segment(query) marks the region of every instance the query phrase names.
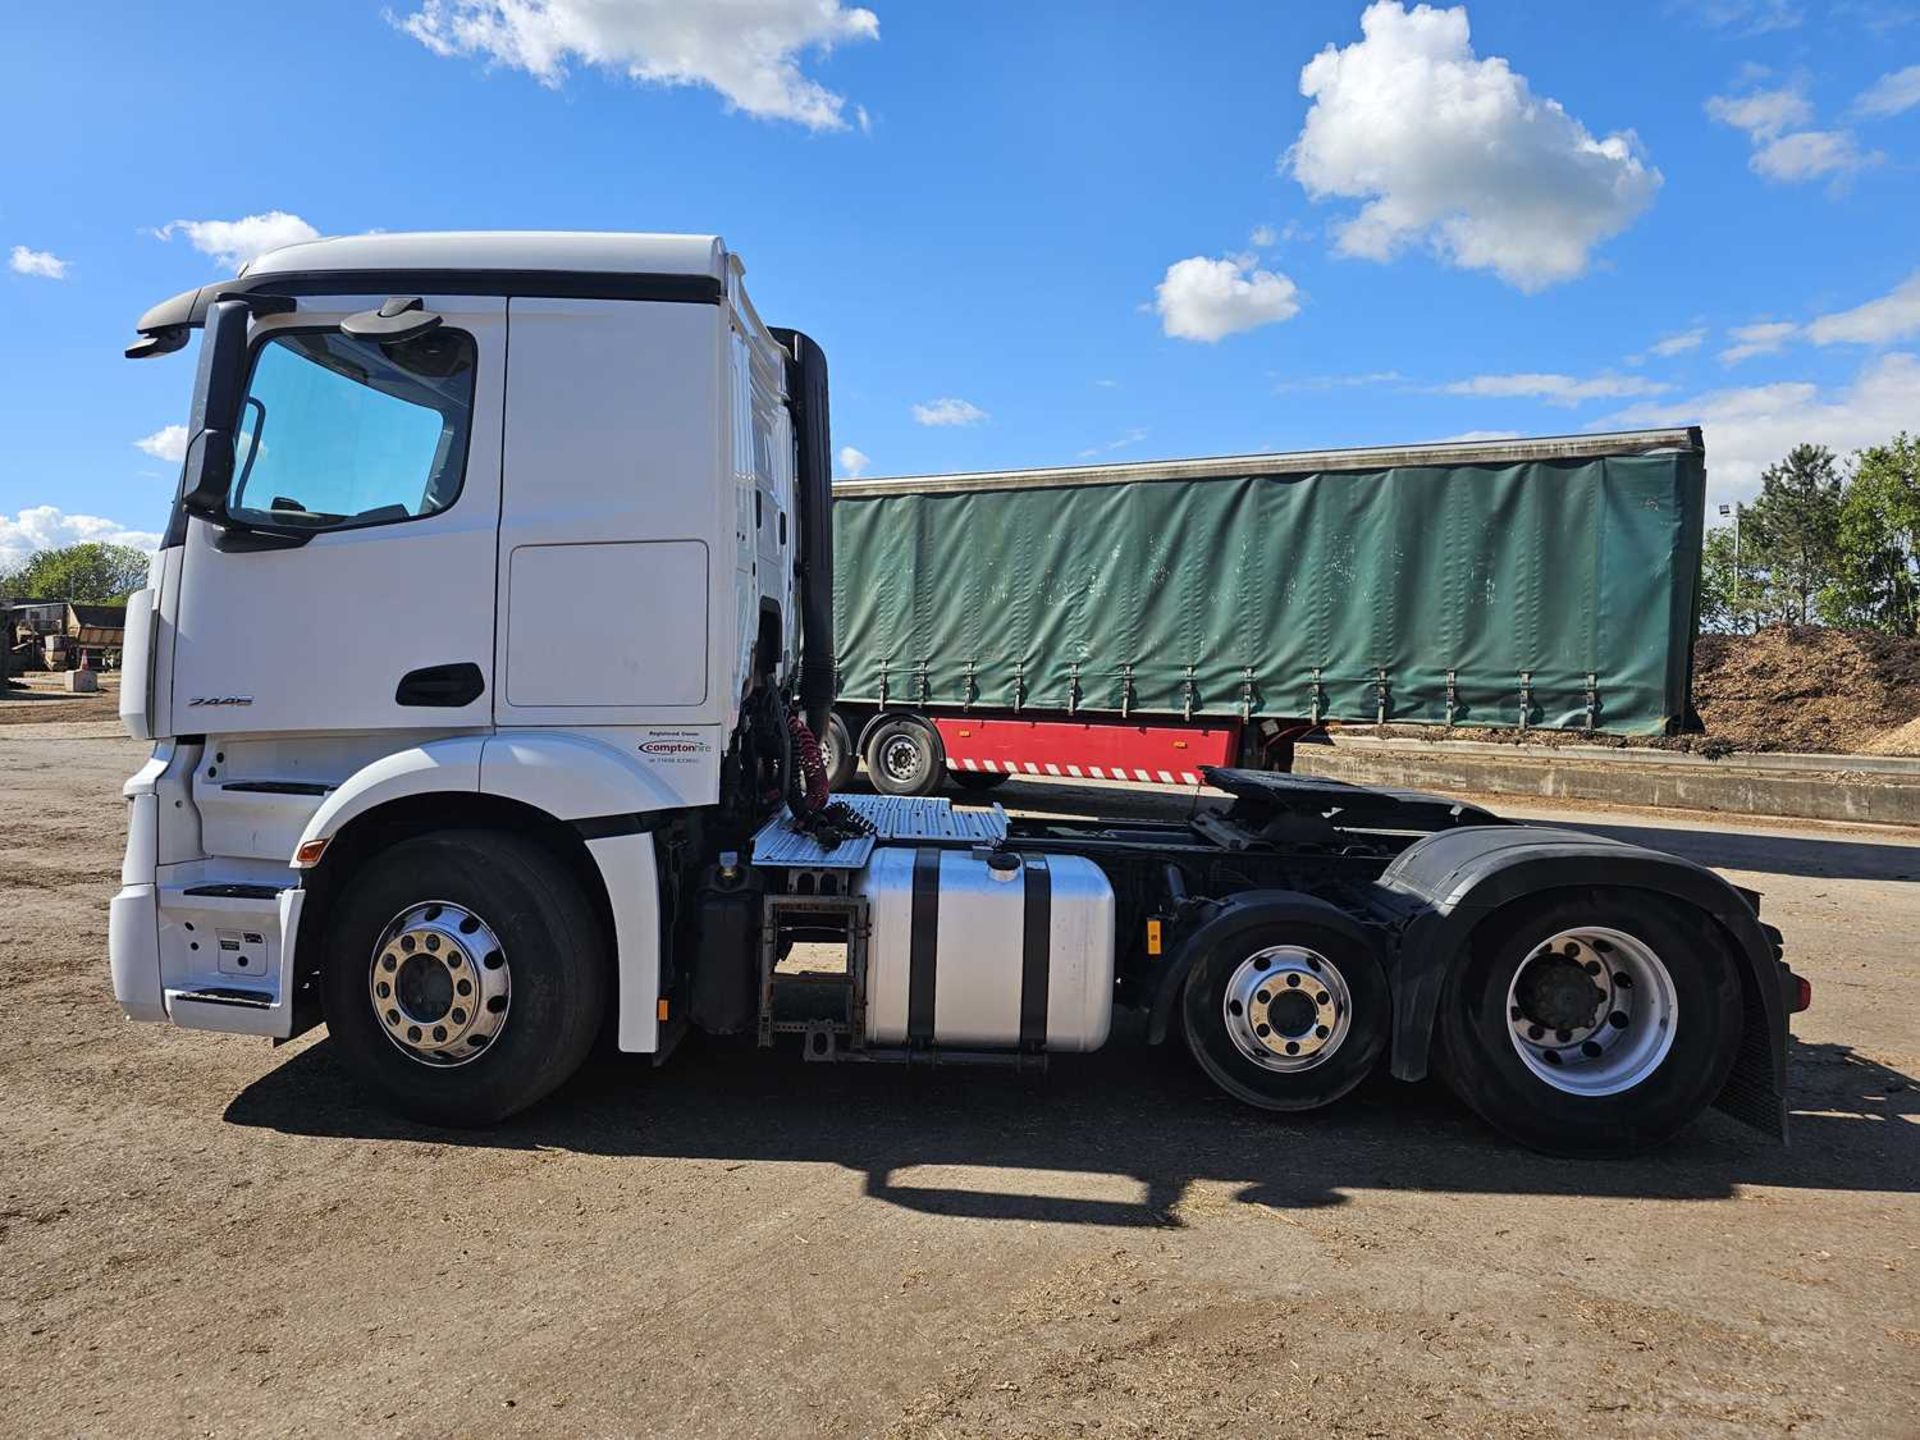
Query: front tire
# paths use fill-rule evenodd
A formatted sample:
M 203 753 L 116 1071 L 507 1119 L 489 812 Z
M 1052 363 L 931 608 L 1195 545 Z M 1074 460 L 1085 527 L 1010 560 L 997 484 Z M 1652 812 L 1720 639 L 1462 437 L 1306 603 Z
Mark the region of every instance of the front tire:
M 829 791 L 833 793 L 843 793 L 854 780 L 857 768 L 857 753 L 848 728 L 837 712 L 831 712 L 829 718 L 826 735 L 820 741 L 826 766 Z
M 523 838 L 490 831 L 435 832 L 399 843 L 368 858 L 345 886 L 327 927 L 321 984 L 325 1020 L 349 1070 L 389 1107 L 425 1123 L 460 1127 L 492 1124 L 543 1099 L 573 1075 L 593 1048 L 608 997 L 605 939 L 593 908 L 570 872 L 551 853 Z
M 1292 919 L 1278 921 L 1253 912 L 1212 922 L 1214 934 L 1195 937 L 1205 947 L 1196 956 L 1182 995 L 1183 1028 L 1190 1050 L 1205 1073 L 1227 1093 L 1252 1106 L 1275 1111 L 1309 1110 L 1333 1103 L 1366 1079 L 1385 1049 L 1390 1011 L 1389 991 L 1382 967 L 1370 949 L 1336 927 Z
M 1451 1090 L 1493 1127 L 1528 1147 L 1556 1155 L 1596 1156 L 1632 1153 L 1662 1143 L 1698 1116 L 1720 1093 L 1733 1066 L 1742 1029 L 1741 983 L 1732 956 L 1706 916 L 1695 910 L 1643 892 L 1595 889 L 1541 898 L 1496 915 L 1477 933 L 1472 954 L 1449 978 L 1441 998 L 1436 1067 Z

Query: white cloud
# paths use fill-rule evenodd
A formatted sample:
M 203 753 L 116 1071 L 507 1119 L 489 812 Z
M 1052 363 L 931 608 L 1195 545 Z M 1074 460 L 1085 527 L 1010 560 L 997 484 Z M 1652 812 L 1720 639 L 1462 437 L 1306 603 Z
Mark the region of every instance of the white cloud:
M 234 220 L 177 220 L 152 232 L 156 237 L 165 240 L 177 232 L 184 235 L 195 249 L 214 258 L 224 266 L 237 270 L 262 255 L 278 248 L 319 238 L 319 232 L 300 216 L 275 210 Z
M 871 463 L 869 455 L 848 444 L 840 449 L 838 457 L 840 469 L 847 477 L 857 479 L 864 473 Z
M 1507 441 L 1520 438 L 1523 432 L 1511 430 L 1470 430 L 1443 437 L 1432 443 L 1445 444 Z
M 968 401 L 954 397 L 943 397 L 923 404 L 916 404 L 911 407 L 913 419 L 922 426 L 972 426 L 983 422 L 990 418 L 987 412 Z
M 1816 179 L 1824 176 L 1844 176 L 1880 163 L 1885 157 L 1879 152 L 1861 150 L 1851 133 L 1846 131 L 1805 131 L 1782 136 L 1759 149 L 1750 159 L 1750 167 L 1766 179 L 1789 183 Z
M 151 434 L 132 442 L 141 450 L 157 459 L 178 463 L 184 460 L 186 449 L 190 437 L 186 425 L 170 424 Z
M 1806 327 L 1806 336 L 1818 345 L 1838 343 L 1884 344 L 1920 335 L 1920 271 L 1916 271 L 1888 294 L 1849 310 L 1818 317 Z
M 1756 91 L 1740 96 L 1715 96 L 1708 99 L 1705 106 L 1708 115 L 1715 120 L 1746 132 L 1756 143 L 1774 139 L 1789 129 L 1810 124 L 1814 115 L 1813 107 L 1797 84 Z
M 1639 404 L 1596 423 L 1597 430 L 1622 426 L 1701 424 L 1704 428 L 1710 485 L 1716 502 L 1746 498 L 1757 489 L 1760 473 L 1799 443 L 1823 444 L 1840 453 L 1883 442 L 1902 430 L 1912 431 L 1920 408 L 1920 356 L 1896 351 L 1871 360 L 1844 389 L 1826 392 L 1806 381 L 1713 391 L 1682 401 Z
M 1440 393 L 1487 398 L 1535 398 L 1552 405 L 1571 406 L 1596 398 L 1623 398 L 1658 395 L 1671 390 L 1672 386 L 1640 377 L 1606 374 L 1584 379 L 1557 373 L 1482 374 L 1438 387 Z
M 1249 244 L 1257 249 L 1271 248 L 1279 242 L 1279 233 L 1271 224 L 1261 224 L 1254 227 L 1249 236 Z
M 1277 394 L 1298 391 L 1319 391 L 1370 386 L 1398 381 L 1403 378 L 1399 371 L 1384 371 L 1350 374 L 1312 376 L 1277 380 L 1273 386 Z
M 1697 349 L 1704 343 L 1708 332 L 1707 327 L 1701 326 L 1665 336 L 1648 347 L 1650 355 L 1668 358 Z
M 16 245 L 11 248 L 9 267 L 14 273 L 41 278 L 58 280 L 66 278 L 70 262 L 45 251 L 35 251 L 23 245 Z
M 85 542 L 102 542 L 126 545 L 150 552 L 158 548 L 160 535 L 133 530 L 103 517 L 67 513 L 50 504 L 22 509 L 12 519 L 0 512 L 0 571 L 23 564 L 34 551 Z
M 734 108 L 760 118 L 791 120 L 815 131 L 846 129 L 846 100 L 803 73 L 800 58 L 808 51 L 827 53 L 838 43 L 878 39 L 878 19 L 872 11 L 831 0 L 732 0 L 728 3 L 685 4 L 682 0 L 421 0 L 419 8 L 399 21 L 404 30 L 440 56 L 467 55 L 526 71 L 548 87 L 560 85 L 574 62 L 616 71 L 645 84 L 710 86 Z
M 1290 319 L 1299 311 L 1298 288 L 1285 274 L 1259 268 L 1253 256 L 1215 259 L 1196 256 L 1171 264 L 1157 288 L 1154 309 L 1161 317 L 1164 333 L 1171 337 L 1211 343 L 1231 334 Z
M 1732 328 L 1729 333 L 1735 343 L 1720 351 L 1718 357 L 1723 363 L 1731 365 L 1752 357 L 1779 353 L 1800 330 L 1793 322 L 1761 322 Z
M 1682 0 L 1702 22 L 1710 25 L 1737 30 L 1747 34 L 1759 34 L 1794 28 L 1803 23 L 1804 13 L 1797 0 Z
M 1336 246 L 1341 253 L 1384 261 L 1420 239 L 1456 267 L 1490 270 L 1522 291 L 1534 291 L 1584 274 L 1595 246 L 1628 227 L 1651 203 L 1663 179 L 1644 160 L 1631 130 L 1596 138 L 1557 102 L 1537 95 L 1503 58 L 1474 55 L 1466 8 L 1406 10 L 1398 0 L 1377 0 L 1362 15 L 1363 40 L 1340 49 L 1328 46 L 1301 71 L 1300 92 L 1314 101 L 1300 135 L 1281 162 L 1313 198 L 1365 198 L 1359 213 L 1335 226 Z
M 1894 116 L 1920 105 L 1920 64 L 1915 64 L 1883 76 L 1857 97 L 1853 109 L 1859 115 L 1876 118 Z
M 1754 148 L 1748 164 L 1751 170 L 1769 180 L 1793 183 L 1829 176 L 1842 177 L 1880 162 L 1885 158 L 1877 152 L 1862 151 L 1850 131 L 1800 129 L 1813 121 L 1814 110 L 1798 83 L 1775 88 L 1754 90 L 1743 95 L 1710 97 L 1704 108 L 1712 119 L 1745 132 Z
M 1093 458 L 1138 444 L 1146 438 L 1149 432 L 1145 427 L 1134 427 L 1114 440 L 1079 451 L 1079 458 Z

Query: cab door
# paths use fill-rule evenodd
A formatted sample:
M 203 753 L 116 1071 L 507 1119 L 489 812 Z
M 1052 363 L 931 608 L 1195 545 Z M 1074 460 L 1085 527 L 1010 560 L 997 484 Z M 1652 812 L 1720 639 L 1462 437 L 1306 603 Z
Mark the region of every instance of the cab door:
M 410 339 L 382 341 L 348 336 L 338 326 L 344 317 L 379 307 L 388 296 L 301 298 L 295 311 L 253 325 L 251 369 L 228 505 L 234 528 L 189 518 L 178 568 L 162 567 L 161 626 L 154 704 L 162 734 L 451 728 L 485 725 L 490 718 L 505 345 L 504 298 L 421 296 L 442 324 Z

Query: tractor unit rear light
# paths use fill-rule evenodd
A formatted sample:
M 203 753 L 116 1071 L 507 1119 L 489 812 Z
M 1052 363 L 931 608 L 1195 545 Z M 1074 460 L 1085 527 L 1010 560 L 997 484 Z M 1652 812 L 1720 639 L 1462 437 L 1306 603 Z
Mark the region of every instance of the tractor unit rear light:
M 1811 1007 L 1813 995 L 1810 980 L 1806 977 L 1789 972 L 1793 987 L 1790 1008 L 1791 1013 L 1800 1013 L 1806 1011 Z

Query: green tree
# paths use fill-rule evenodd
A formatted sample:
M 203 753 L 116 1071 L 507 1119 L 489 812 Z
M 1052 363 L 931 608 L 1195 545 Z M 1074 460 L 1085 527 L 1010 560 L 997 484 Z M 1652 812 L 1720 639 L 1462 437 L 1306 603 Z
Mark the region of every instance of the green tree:
M 1735 530 L 1729 525 L 1708 530 L 1702 550 L 1700 624 L 1702 630 L 1718 632 L 1744 632 L 1754 629 L 1765 594 L 1765 579 L 1751 562 L 1750 552 L 1740 546 L 1736 568 Z
M 1842 504 L 1837 539 L 1836 574 L 1821 602 L 1824 615 L 1833 622 L 1864 625 L 1898 634 L 1920 634 L 1920 522 L 1920 439 L 1902 432 L 1887 444 L 1861 450 Z
M 1768 609 L 1790 624 L 1808 624 L 1815 616 L 1815 600 L 1834 582 L 1837 568 L 1844 480 L 1833 453 L 1824 446 L 1800 445 L 1763 473 L 1761 493 L 1745 512 L 1742 539 L 1756 566 L 1766 572 Z
M 0 593 L 12 597 L 27 597 L 95 603 L 119 602 L 146 584 L 150 564 L 148 555 L 132 547 L 98 542 L 87 542 L 34 552 L 21 567 L 0 575 Z

